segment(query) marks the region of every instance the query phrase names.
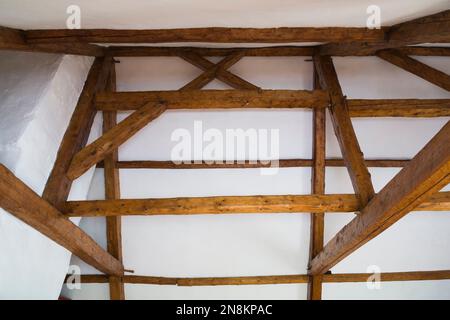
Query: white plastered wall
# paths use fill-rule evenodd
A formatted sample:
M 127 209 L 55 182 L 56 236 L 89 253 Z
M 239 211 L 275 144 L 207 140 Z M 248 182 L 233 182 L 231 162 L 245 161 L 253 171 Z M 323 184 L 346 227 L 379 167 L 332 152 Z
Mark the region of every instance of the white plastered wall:
M 299 274 L 306 273 L 309 245 L 309 214 L 277 214 L 273 215 L 220 215 L 148 217 L 124 217 L 122 226 L 124 263 L 126 268 L 135 270 L 138 275 L 194 277 Z M 280 132 L 280 158 L 311 158 L 311 111 L 264 110 L 260 111 L 170 111 L 157 119 L 122 146 L 119 152 L 121 160 L 169 160 L 172 147 L 176 144 L 170 138 L 174 128 L 192 129 L 194 120 L 202 120 L 204 128 L 244 128 L 278 128 Z M 232 170 L 120 170 L 122 198 L 269 194 L 308 194 L 310 190 L 310 170 L 306 168 L 287 168 L 272 176 L 261 176 L 258 169 Z M 444 254 L 450 242 L 450 216 L 446 213 L 419 212 L 410 215 L 333 268 L 332 272 L 366 272 L 369 266 L 378 265 L 382 272 L 445 269 L 450 267 L 450 257 Z M 344 92 L 351 98 L 450 98 L 447 92 L 374 57 L 334 59 Z M 409 158 L 414 156 L 449 119 L 445 118 L 425 119 L 352 119 L 363 152 L 367 158 Z M 127 299 L 306 299 L 306 285 L 236 286 L 179 288 L 170 286 L 126 285 Z M 117 66 L 118 91 L 178 89 L 199 74 L 199 70 L 177 58 L 123 58 Z M 234 72 L 265 89 L 312 89 L 312 64 L 304 57 L 256 58 L 245 58 L 230 69 Z M 323 295 L 325 299 L 358 298 L 449 298 L 450 281 L 426 281 L 422 282 L 384 283 L 380 290 L 368 290 L 366 284 L 325 284 Z M 326 184 L 328 193 L 354 193 L 345 168 L 327 168 Z M 82 290 L 64 290 L 64 294 L 75 299 L 108 299 L 108 285 L 82 285 Z M 106 246 L 104 218 L 90 218 L 82 220 L 81 226 L 104 246 Z M 352 218 L 352 214 L 326 216 L 326 242 Z M 399 169 L 370 169 L 376 191 L 384 186 Z M 93 177 L 89 199 L 104 199 L 103 172 L 100 168 Z M 341 157 L 329 118 L 327 124 L 327 157 Z M 427 57 L 418 59 L 450 74 L 449 58 Z M 216 81 L 205 88 L 228 88 Z M 81 269 L 86 273 L 96 273 L 84 264 Z M 72 263 L 80 264 L 76 258 Z M 128 114 L 121 114 L 121 120 Z
M 0 80 L 0 161 L 38 194 L 42 194 L 46 182 L 54 163 L 60 143 L 76 104 L 93 59 L 85 57 L 2 51 L 0 55 L 0 72 L 2 76 Z M 0 299 L 58 299 L 64 277 L 67 272 L 70 256 L 69 252 L 0 208 Z M 92 169 L 75 182 L 70 195 L 70 199 L 85 199 L 93 173 Z M 100 126 L 97 118 L 91 139 L 98 135 Z M 77 224 L 80 219 L 73 219 Z

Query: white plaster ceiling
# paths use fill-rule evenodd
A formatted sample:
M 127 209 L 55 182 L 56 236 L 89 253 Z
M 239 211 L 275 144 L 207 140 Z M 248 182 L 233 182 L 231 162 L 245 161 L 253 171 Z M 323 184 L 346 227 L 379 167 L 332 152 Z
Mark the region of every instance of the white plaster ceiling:
M 432 14 L 443 10 L 450 9 L 450 0 L 310 0 L 229 0 L 225 1 L 197 0 L 184 1 L 180 0 L 71 0 L 0 0 L 0 25 L 4 26 L 27 29 L 48 28 L 65 28 L 65 22 L 67 18 L 66 9 L 69 5 L 78 4 L 82 11 L 82 28 L 112 28 L 119 29 L 130 28 L 135 29 L 193 27 L 266 27 L 289 26 L 310 26 L 314 27 L 331 26 L 353 26 L 364 27 L 367 19 L 366 8 L 374 4 L 380 6 L 381 10 L 382 25 L 387 26 L 422 16 Z

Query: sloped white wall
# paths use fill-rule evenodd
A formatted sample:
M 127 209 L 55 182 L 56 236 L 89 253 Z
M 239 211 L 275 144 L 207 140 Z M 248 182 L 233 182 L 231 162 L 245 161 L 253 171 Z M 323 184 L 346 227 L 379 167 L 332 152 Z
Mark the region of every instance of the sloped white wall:
M 0 92 L 1 96 L 0 107 L 0 161 L 4 164 L 37 193 L 41 194 L 54 163 L 59 145 L 70 119 L 92 62 L 91 58 L 71 56 L 13 52 L 0 52 Z M 71 258 L 69 252 L 0 208 L 0 250 L 2 258 L 0 260 L 0 299 L 57 299 Z M 70 198 L 85 199 L 93 172 L 93 169 L 75 182 Z M 93 132 L 98 132 L 98 121 Z
M 306 272 L 309 243 L 309 215 L 301 214 L 211 216 L 210 215 L 178 217 L 123 217 L 123 247 L 125 268 L 134 270 L 139 275 L 168 276 L 222 276 L 296 274 Z M 174 143 L 170 139 L 171 132 L 177 128 L 192 129 L 194 120 L 202 120 L 205 128 L 280 128 L 280 153 L 282 158 L 311 158 L 311 111 L 258 111 L 176 111 L 168 112 L 148 126 L 120 148 L 120 159 L 125 160 L 168 160 Z M 303 168 L 280 169 L 278 176 L 261 176 L 257 170 L 120 170 L 122 198 L 267 194 L 308 194 L 310 190 L 310 170 Z M 333 268 L 333 272 L 366 272 L 368 265 L 378 265 L 383 272 L 393 271 L 446 269 L 450 268 L 450 258 L 445 253 L 450 242 L 450 216 L 446 213 L 421 213 L 412 214 Z M 351 98 L 450 98 L 449 93 L 374 57 L 334 59 L 344 92 Z M 448 119 L 387 119 L 354 119 L 353 123 L 362 148 L 367 158 L 408 158 L 414 156 Z M 234 299 L 305 299 L 307 285 L 243 286 L 182 288 L 141 285 L 126 285 L 126 294 L 128 299 Z M 199 70 L 176 58 L 123 58 L 117 66 L 119 91 L 177 89 L 200 74 Z M 263 58 L 244 58 L 230 70 L 263 88 L 312 89 L 312 66 L 307 57 Z M 416 282 L 405 284 L 382 284 L 382 289 L 374 292 L 362 284 L 328 285 L 324 286 L 324 299 L 351 298 L 446 298 L 450 289 L 450 282 L 438 282 Z M 327 193 L 354 193 L 345 168 L 327 168 Z M 81 290 L 64 290 L 65 294 L 76 299 L 108 299 L 108 285 L 83 285 Z M 81 226 L 105 246 L 105 231 L 104 218 L 82 219 Z M 326 222 L 326 240 L 330 239 L 353 215 L 327 215 Z M 374 185 L 379 191 L 398 169 L 371 169 Z M 97 170 L 91 186 L 89 199 L 104 199 L 102 170 Z M 327 156 L 338 158 L 341 154 L 328 118 L 327 139 Z M 417 58 L 443 71 L 450 73 L 448 58 Z M 224 89 L 225 85 L 215 82 L 206 87 Z M 92 268 L 83 265 L 83 273 L 96 273 Z

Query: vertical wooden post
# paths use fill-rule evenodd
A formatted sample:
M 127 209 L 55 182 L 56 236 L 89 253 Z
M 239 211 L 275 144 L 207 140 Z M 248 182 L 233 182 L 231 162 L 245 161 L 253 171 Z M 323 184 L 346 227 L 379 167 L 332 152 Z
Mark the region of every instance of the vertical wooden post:
M 108 200 L 120 199 L 120 189 L 119 170 L 115 167 L 118 160 L 118 150 L 116 149 L 104 159 L 105 198 Z M 122 252 L 121 223 L 121 216 L 116 216 L 114 217 L 106 217 L 107 248 L 109 253 L 121 262 L 123 261 Z M 109 276 L 109 280 L 110 296 L 111 300 L 125 300 L 124 284 L 122 278 L 113 276 Z M 117 111 L 103 111 L 103 132 L 106 132 L 112 128 L 117 124 Z M 112 92 L 116 91 L 116 76 L 114 62 L 112 62 L 111 72 L 106 90 Z
M 313 151 L 312 184 L 312 194 L 325 194 L 325 153 L 326 131 L 326 109 L 313 108 Z M 311 229 L 310 252 L 310 261 L 323 249 L 324 243 L 324 213 L 311 213 Z M 322 292 L 322 275 L 311 277 L 308 287 L 308 300 L 321 300 Z M 314 68 L 314 89 L 320 89 L 320 85 L 316 71 Z

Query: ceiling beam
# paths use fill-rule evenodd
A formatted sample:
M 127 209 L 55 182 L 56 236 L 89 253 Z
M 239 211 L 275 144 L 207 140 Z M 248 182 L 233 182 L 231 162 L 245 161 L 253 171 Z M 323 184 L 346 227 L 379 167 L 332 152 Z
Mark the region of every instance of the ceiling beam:
M 347 27 L 324 27 L 320 28 L 306 27 L 257 28 L 243 28 L 212 27 L 206 28 L 162 29 L 138 30 L 98 29 L 60 29 L 28 30 L 24 32 L 28 42 L 33 44 L 73 42 L 92 43 L 169 43 L 186 42 L 231 43 L 290 43 L 313 42 L 340 42 L 363 41 L 382 41 L 385 37 L 385 29 L 374 29 Z
M 331 57 L 327 56 L 319 56 L 317 55 L 313 57 L 315 70 L 317 71 L 317 77 L 321 87 L 329 92 L 331 103 L 329 110 L 335 133 L 355 191 L 363 208 L 375 194 L 371 179 L 370 174 L 364 162 L 363 154 L 361 150 L 352 124 L 346 99 L 343 94 L 339 82 Z
M 7 50 L 20 51 L 33 52 L 54 53 L 65 54 L 80 55 L 100 57 L 105 55 L 106 49 L 107 48 L 96 45 L 85 43 L 58 43 L 36 44 L 29 44 L 26 40 L 25 31 L 22 30 L 0 27 L 0 50 Z
M 372 55 L 380 50 L 392 48 L 396 48 L 423 43 L 450 43 L 450 9 L 439 13 L 412 20 L 404 23 L 398 24 L 386 29 L 385 38 L 373 41 L 351 41 L 343 43 L 338 41 L 333 41 L 334 43 L 323 44 L 316 52 L 321 55 L 343 56 L 352 55 Z
M 298 90 L 261 90 L 254 92 L 239 90 L 200 90 L 186 93 L 176 91 L 123 92 L 109 93 L 101 92 L 96 95 L 96 106 L 99 111 L 122 111 L 135 110 L 141 106 L 143 102 L 152 102 L 157 106 L 162 100 L 168 109 L 225 109 L 240 108 L 244 109 L 251 108 L 323 108 L 328 106 L 329 100 L 325 91 L 317 90 L 312 91 Z M 450 116 L 450 99 L 347 99 L 349 112 L 351 117 L 437 117 Z
M 439 87 L 445 90 L 450 91 L 450 75 L 429 66 L 419 61 L 408 56 L 400 51 L 390 49 L 392 50 L 384 50 L 377 52 L 377 56 L 382 59 L 427 81 L 434 84 Z
M 423 149 L 415 156 L 413 160 L 394 177 L 368 204 L 359 215 L 355 218 L 338 233 L 312 261 L 309 272 L 313 274 L 323 274 L 336 264 L 361 246 L 375 237 L 418 206 L 444 187 L 450 182 L 450 120 Z
M 135 110 L 146 103 L 155 107 L 162 104 L 168 109 L 223 109 L 246 108 L 311 108 L 315 107 L 324 108 L 328 106 L 329 100 L 327 93 L 321 90 L 307 91 L 309 90 L 191 90 L 185 91 L 164 91 L 130 92 L 102 93 L 96 94 L 96 106 L 98 110 L 107 111 L 118 111 Z
M 32 190 L 16 177 L 4 166 L 0 164 L 0 207 L 46 236 L 71 252 L 85 262 L 99 270 L 107 274 L 122 276 L 124 272 L 122 263 L 116 259 L 104 250 L 88 235 L 64 216 L 54 207 L 40 197 Z
M 253 214 L 264 213 L 320 213 L 324 212 L 331 213 L 337 213 L 354 212 L 358 210 L 359 204 L 355 195 L 349 194 L 328 194 L 324 195 L 284 195 L 262 196 L 229 196 L 173 198 L 105 200 L 81 201 L 67 201 L 64 207 L 63 213 L 71 217 L 117 216 L 140 215 L 186 215 L 209 214 L 224 214 L 247 213 Z M 450 192 L 442 192 L 431 196 L 427 201 L 415 208 L 416 211 L 450 211 Z
M 208 57 L 216 56 L 221 57 L 227 56 L 231 53 L 238 51 L 242 51 L 245 57 L 262 57 L 285 56 L 299 56 L 310 57 L 314 55 L 319 46 L 277 46 L 253 48 L 241 48 L 237 47 L 231 48 L 214 48 L 192 47 L 166 47 L 144 46 L 110 46 L 108 49 L 108 54 L 118 58 L 123 57 L 157 57 L 170 56 L 174 57 L 182 55 L 186 53 L 194 53 L 201 56 Z M 409 47 L 402 47 L 397 49 L 409 55 L 424 56 L 450 56 L 450 47 L 429 47 L 411 46 Z M 354 56 L 375 55 L 375 52 L 371 49 L 365 55 L 363 50 L 351 52 L 345 52 L 341 55 L 348 56 L 356 55 Z M 339 55 L 339 51 L 329 52 L 336 56 Z
M 125 283 L 136 284 L 161 285 L 188 286 L 251 285 L 255 285 L 307 283 L 310 279 L 310 275 L 300 274 L 298 275 L 282 275 L 260 276 L 232 277 L 194 278 L 177 278 L 131 275 L 122 276 Z M 380 281 L 419 281 L 446 280 L 450 279 L 450 270 L 434 270 L 432 271 L 387 272 L 385 273 L 380 273 Z M 346 273 L 342 274 L 327 274 L 323 275 L 323 282 L 328 283 L 366 282 L 369 278 L 373 277 L 373 274 L 365 273 Z M 108 283 L 108 277 L 100 274 L 92 274 L 90 275 L 81 275 L 80 279 L 82 283 Z M 68 275 L 65 280 L 69 282 L 72 276 Z
M 424 118 L 435 117 L 445 117 L 450 116 L 450 99 L 348 99 L 347 101 L 350 115 L 352 117 L 420 117 Z
M 205 57 L 224 57 L 237 51 L 241 51 L 245 57 L 256 57 L 289 56 L 312 56 L 314 51 L 314 46 L 281 46 L 252 48 L 241 48 L 237 47 L 233 48 L 214 48 L 192 47 L 165 47 L 143 46 L 111 46 L 107 49 L 109 54 L 115 57 L 136 57 L 167 56 L 180 56 L 187 53 L 191 53 Z
M 176 163 L 172 161 L 159 161 L 151 160 L 147 161 L 144 160 L 140 161 L 117 161 L 115 165 L 117 169 L 228 169 L 261 168 L 266 168 L 273 167 L 274 163 L 274 160 L 270 162 L 264 161 L 235 161 L 231 162 L 223 161 L 222 162 L 216 161 L 209 162 L 203 161 L 200 163 L 190 162 Z M 404 167 L 410 161 L 406 159 L 366 159 L 365 163 L 367 167 L 378 167 L 385 168 Z M 279 168 L 307 167 L 311 167 L 315 164 L 312 159 L 281 159 L 276 161 Z M 325 159 L 325 166 L 330 167 L 345 167 L 344 159 Z M 100 168 L 104 168 L 104 163 L 100 162 L 97 166 Z
M 71 180 L 78 178 L 90 168 L 105 158 L 108 154 L 112 152 L 147 125 L 161 115 L 167 109 L 162 103 L 156 106 L 152 103 L 145 103 L 144 105 L 124 120 L 109 130 L 96 140 L 87 146 L 85 147 L 74 156 L 67 171 L 66 176 Z

